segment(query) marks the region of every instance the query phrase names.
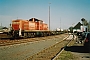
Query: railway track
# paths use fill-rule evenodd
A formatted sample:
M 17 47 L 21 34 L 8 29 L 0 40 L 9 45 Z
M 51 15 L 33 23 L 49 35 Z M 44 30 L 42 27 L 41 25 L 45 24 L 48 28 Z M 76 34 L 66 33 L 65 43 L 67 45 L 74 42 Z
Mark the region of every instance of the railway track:
M 72 45 L 73 44 L 73 40 L 76 38 L 74 38 L 70 39 L 70 41 L 63 47 L 65 48 L 63 48 L 56 54 L 57 55 L 50 60 L 57 60 L 57 59 L 67 46 Z M 75 41 L 74 40 L 74 42 L 75 42 Z
M 69 36 L 59 42 L 54 45 L 50 46 L 52 47 L 47 48 L 36 54 L 32 56 L 31 56 L 25 60 L 55 60 L 59 53 L 60 54 L 62 51 L 63 49 L 64 51 L 64 47 L 68 45 L 73 39 L 72 37 L 73 37 L 71 34 L 71 38 L 72 39 L 66 39 L 69 37 L 70 37 L 70 36 Z
M 44 40 L 48 40 L 52 38 L 59 38 L 60 35 L 53 35 L 53 36 L 41 37 L 32 38 L 22 39 L 17 39 L 13 40 L 7 39 L 1 39 L 0 42 L 0 46 L 5 46 L 17 44 L 25 43 L 37 41 Z M 62 33 L 61 35 L 63 35 Z

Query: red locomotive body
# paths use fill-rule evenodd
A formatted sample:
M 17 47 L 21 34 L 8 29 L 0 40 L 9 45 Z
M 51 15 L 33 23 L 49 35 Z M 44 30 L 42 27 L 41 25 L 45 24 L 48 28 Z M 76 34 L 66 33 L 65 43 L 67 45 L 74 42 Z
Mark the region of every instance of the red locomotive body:
M 12 28 L 15 30 L 20 30 L 18 29 L 25 30 L 31 30 L 29 31 L 34 30 L 32 31 L 37 30 L 48 30 L 48 25 L 44 23 L 43 22 L 43 21 L 35 19 L 36 18 L 33 18 L 29 20 L 24 20 L 20 19 L 14 20 L 12 22 Z
M 31 18 L 33 19 L 25 20 L 20 19 L 14 20 L 12 22 L 12 29 L 16 32 L 14 34 L 16 35 L 13 35 L 17 37 L 18 36 L 23 36 L 30 37 L 34 35 L 34 36 L 38 34 L 42 35 L 42 37 L 45 33 L 47 35 L 49 31 L 48 30 L 48 25 L 42 22 L 44 21 L 40 20 L 39 20 L 35 18 Z

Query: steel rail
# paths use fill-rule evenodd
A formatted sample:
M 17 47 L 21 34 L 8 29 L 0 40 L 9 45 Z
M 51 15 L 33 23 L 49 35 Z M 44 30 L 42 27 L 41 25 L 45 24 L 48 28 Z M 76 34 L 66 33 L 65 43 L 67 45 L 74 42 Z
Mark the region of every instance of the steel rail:
M 58 57 L 64 50 L 71 42 L 73 39 L 73 38 L 65 45 L 67 46 L 64 46 L 54 57 L 50 60 L 56 60 L 57 57 L 58 59 Z

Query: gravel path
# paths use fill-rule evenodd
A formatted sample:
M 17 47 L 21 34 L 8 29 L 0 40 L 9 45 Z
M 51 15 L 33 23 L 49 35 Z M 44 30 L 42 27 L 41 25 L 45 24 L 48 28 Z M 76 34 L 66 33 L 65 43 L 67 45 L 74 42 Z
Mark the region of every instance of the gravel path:
M 43 40 L 39 41 L 31 42 L 26 43 L 18 44 L 13 45 L 5 46 L 0 47 L 0 60 L 24 60 L 29 57 L 45 49 L 46 48 L 47 48 L 55 44 L 61 40 L 68 35 L 62 35 L 64 34 L 60 35 L 59 34 L 58 38 L 53 37 L 52 39 Z
M 90 60 L 90 52 L 87 51 L 87 49 L 84 48 L 83 44 L 80 43 L 76 43 L 70 48 L 71 50 L 70 50 L 73 55 L 78 56 L 79 60 Z M 72 49 L 72 48 L 74 48 Z M 74 49 L 74 50 L 73 50 Z

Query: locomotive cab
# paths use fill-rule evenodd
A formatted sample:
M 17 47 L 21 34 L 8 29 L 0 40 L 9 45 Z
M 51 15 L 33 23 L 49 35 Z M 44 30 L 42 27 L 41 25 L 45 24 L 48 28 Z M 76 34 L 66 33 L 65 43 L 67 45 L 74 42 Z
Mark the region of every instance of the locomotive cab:
M 12 27 L 13 31 L 12 34 L 13 38 L 19 38 L 17 37 L 21 36 L 21 28 L 19 28 L 20 26 L 20 20 L 13 20 L 12 23 Z

